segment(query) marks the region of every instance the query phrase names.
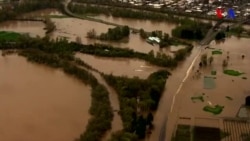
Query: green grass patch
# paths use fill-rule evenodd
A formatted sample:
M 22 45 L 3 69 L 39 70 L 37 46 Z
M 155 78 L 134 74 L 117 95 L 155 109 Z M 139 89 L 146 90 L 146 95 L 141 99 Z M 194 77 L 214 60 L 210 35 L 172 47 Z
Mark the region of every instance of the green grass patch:
M 233 76 L 239 76 L 243 74 L 244 74 L 244 73 L 234 70 L 225 70 L 223 71 L 224 73 L 225 74 Z
M 247 78 L 248 77 L 243 77 L 241 78 L 246 80 Z
M 222 54 L 222 51 L 218 50 L 214 50 L 213 52 L 212 50 L 212 55 L 217 55 L 218 53 L 218 55 Z
M 1 31 L 0 32 L 0 40 L 9 41 L 10 42 L 15 41 L 21 37 L 22 35 L 18 33 L 13 32 Z
M 213 106 L 208 105 L 204 107 L 203 110 L 207 112 L 213 113 L 214 115 L 218 115 L 219 114 L 223 111 L 224 107 L 224 106 L 217 105 Z
M 225 97 L 229 100 L 233 100 L 233 98 L 229 96 L 227 96 Z
M 199 101 L 204 102 L 204 97 L 202 96 L 195 96 L 191 97 L 191 99 L 194 103 L 196 100 L 201 100 Z
M 175 141 L 190 141 L 191 140 L 191 136 L 190 127 L 189 125 L 178 125 L 177 128 L 176 134 L 174 140 Z

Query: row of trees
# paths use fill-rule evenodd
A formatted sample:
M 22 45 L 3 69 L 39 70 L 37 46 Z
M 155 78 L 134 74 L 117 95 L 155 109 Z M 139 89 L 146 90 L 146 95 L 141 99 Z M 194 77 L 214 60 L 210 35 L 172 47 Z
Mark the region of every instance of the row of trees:
M 2 9 L 0 11 L 0 22 L 2 21 L 11 20 L 15 18 L 17 16 L 23 13 L 29 12 L 41 9 L 52 8 L 56 8 L 61 9 L 63 8 L 63 4 L 62 6 L 61 3 L 63 0 L 52 0 L 54 1 L 48 0 L 42 0 L 44 1 L 36 0 L 23 0 L 20 4 L 15 2 L 11 2 L 7 4 L 3 4 L 2 7 Z
M 133 51 L 134 50 L 123 48 L 115 48 L 111 46 L 99 44 L 91 45 L 82 45 L 74 43 L 70 43 L 75 47 L 72 48 L 78 48 L 80 52 L 94 55 L 108 57 L 121 57 L 136 58 L 140 59 L 145 60 L 153 64 L 164 67 L 168 67 L 173 68 L 177 66 L 178 62 L 178 61 L 182 60 L 177 56 L 183 55 L 183 58 L 185 58 L 191 51 L 193 47 L 192 45 L 185 48 L 185 52 L 180 50 L 180 54 L 178 51 L 175 53 L 175 57 L 172 57 L 163 53 L 159 53 L 159 52 L 155 55 L 152 51 L 147 54 Z
M 88 123 L 86 130 L 77 140 L 80 141 L 95 141 L 100 140 L 107 130 L 111 129 L 111 122 L 113 117 L 113 113 L 108 96 L 108 92 L 105 87 L 98 83 L 95 77 L 89 72 L 83 69 L 81 69 L 73 64 L 79 64 L 82 66 L 87 66 L 88 68 L 92 68 L 82 61 L 78 59 L 74 58 L 74 51 L 79 50 L 70 44 L 65 40 L 51 40 L 48 38 L 30 38 L 27 36 L 21 38 L 14 43 L 5 42 L 1 41 L 0 44 L 0 49 L 19 49 L 19 55 L 26 57 L 30 61 L 37 63 L 46 65 L 52 67 L 61 69 L 66 73 L 73 76 L 81 81 L 86 84 L 88 84 L 93 88 L 91 93 L 92 99 L 91 106 L 89 111 L 92 116 Z
M 100 14 L 111 15 L 115 17 L 131 18 L 136 19 L 149 19 L 159 21 L 163 21 L 176 22 L 180 21 L 180 18 L 176 17 L 172 16 L 174 15 L 169 15 L 158 13 L 146 11 L 132 10 L 134 9 L 124 8 L 114 7 L 110 8 L 110 7 L 99 6 L 87 5 L 75 4 L 71 4 L 69 7 L 69 8 L 73 13 L 84 14 Z
M 102 40 L 106 40 L 117 41 L 121 40 L 126 37 L 129 37 L 130 33 L 130 28 L 127 26 L 116 26 L 118 27 L 110 28 L 108 29 L 107 33 L 101 33 L 98 37 L 96 34 L 95 30 L 93 29 L 87 33 L 87 37 L 90 38 L 98 39 Z
M 87 4 L 92 4 L 105 6 L 109 6 L 113 8 L 114 7 L 126 8 L 130 8 L 142 11 L 143 10 L 153 12 L 161 13 L 170 15 L 174 16 L 174 15 L 187 17 L 204 18 L 202 19 L 215 20 L 213 21 L 219 20 L 217 17 L 213 16 L 209 16 L 205 14 L 195 13 L 186 13 L 185 11 L 177 10 L 172 10 L 168 8 L 163 7 L 161 8 L 154 8 L 151 6 L 146 5 L 138 6 L 133 5 L 133 4 L 121 2 L 117 0 L 116 1 L 112 0 L 73 0 L 73 2 L 75 2 Z M 234 22 L 238 22 L 235 20 L 229 19 L 225 19 L 225 21 Z
M 125 132 L 134 133 L 134 131 L 139 138 L 144 138 L 146 134 L 146 128 L 152 128 L 152 124 L 153 118 L 152 112 L 156 110 L 161 96 L 165 86 L 166 81 L 170 73 L 164 70 L 162 70 L 157 72 L 153 73 L 145 80 L 140 79 L 136 77 L 134 78 L 121 77 L 110 75 L 103 75 L 108 84 L 114 87 L 119 97 L 120 107 L 120 114 L 122 118 L 124 130 L 124 134 Z M 141 114 L 148 115 L 145 117 Z

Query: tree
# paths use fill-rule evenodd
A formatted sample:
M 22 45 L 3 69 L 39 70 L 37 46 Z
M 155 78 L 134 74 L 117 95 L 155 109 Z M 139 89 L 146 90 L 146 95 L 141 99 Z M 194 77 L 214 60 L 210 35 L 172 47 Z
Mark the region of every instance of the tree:
M 228 64 L 227 60 L 224 59 L 222 64 L 223 68 L 227 67 L 228 65 Z
M 154 51 L 152 49 L 148 54 L 149 56 L 153 58 L 154 56 Z
M 203 66 L 207 66 L 207 54 L 203 54 L 201 57 L 201 61 Z
M 95 29 L 93 29 L 88 32 L 87 33 L 87 38 L 96 38 L 96 33 Z
M 215 39 L 216 40 L 220 40 L 225 38 L 226 36 L 224 32 L 220 32 L 216 34 Z
M 146 132 L 145 134 L 146 130 L 146 120 L 142 117 L 144 116 L 140 116 L 137 123 L 139 124 L 137 124 L 136 133 L 140 139 L 141 139 L 145 138 Z
M 81 37 L 77 36 L 76 39 L 76 43 L 82 44 L 82 42 Z
M 140 37 L 144 39 L 146 39 L 148 35 L 146 33 L 144 30 L 145 29 L 140 29 L 139 34 L 140 32 Z
M 241 56 L 243 60 L 245 57 L 244 55 Z
M 247 96 L 245 99 L 245 104 L 246 106 L 250 106 L 250 96 Z
M 129 36 L 130 34 L 130 28 L 127 26 L 123 26 L 122 29 L 123 36 Z
M 150 113 L 152 112 L 148 113 L 147 118 L 147 125 L 151 126 L 152 124 L 153 118 L 154 118 L 152 113 Z
M 211 65 L 214 59 L 213 56 L 210 56 L 209 59 L 209 64 Z
M 163 39 L 164 41 L 168 41 L 169 39 L 169 34 L 165 33 L 164 34 Z

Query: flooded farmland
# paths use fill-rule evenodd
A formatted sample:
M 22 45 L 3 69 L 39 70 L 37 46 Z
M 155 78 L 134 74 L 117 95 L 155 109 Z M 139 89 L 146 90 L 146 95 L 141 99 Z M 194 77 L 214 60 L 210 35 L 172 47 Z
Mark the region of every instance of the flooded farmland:
M 130 48 L 140 52 L 148 53 L 151 50 L 168 53 L 175 50 L 174 48 L 160 50 L 157 46 L 153 46 L 140 39 L 139 34 L 131 34 L 127 42 L 118 43 L 116 42 L 105 42 L 86 38 L 86 33 L 94 28 L 98 34 L 106 31 L 113 26 L 103 24 L 89 21 L 72 18 L 51 18 L 57 27 L 56 31 L 52 34 L 52 38 L 65 37 L 71 41 L 75 41 L 77 37 L 81 37 L 82 43 L 86 44 L 99 43 L 104 43 L 123 48 Z M 240 78 L 236 78 L 233 84 L 231 76 L 224 76 L 221 70 L 221 59 L 225 59 L 225 55 L 215 57 L 213 68 L 218 70 L 218 78 L 216 84 L 218 84 L 218 89 L 210 91 L 206 90 L 205 93 L 211 93 L 210 100 L 209 100 L 212 104 L 221 103 L 225 105 L 225 111 L 219 116 L 233 116 L 243 101 L 244 96 L 243 91 L 247 90 L 245 85 L 249 84 L 249 79 L 244 81 Z M 138 60 L 130 59 L 124 59 L 97 57 L 90 55 L 81 55 L 77 54 L 77 56 L 84 60 L 87 63 L 102 72 L 108 74 L 112 73 L 115 75 L 125 75 L 130 77 L 137 76 L 141 78 L 146 78 L 151 73 L 158 70 L 159 68 Z M 185 76 L 190 65 L 200 50 L 200 47 L 196 46 L 189 57 L 176 68 L 175 70 L 171 71 L 172 75 L 168 80 L 166 85 L 166 89 L 159 104 L 158 110 L 155 114 L 154 121 L 155 128 L 149 140 L 155 141 L 159 138 L 164 121 L 171 108 L 173 97 L 176 93 Z M 201 81 L 192 80 L 192 72 L 178 94 L 175 104 L 172 114 L 180 116 L 204 116 L 215 117 L 212 115 L 203 111 L 201 106 L 207 103 L 196 103 L 196 105 L 189 99 L 195 93 L 203 91 Z M 231 66 L 234 69 L 238 69 L 247 73 L 248 79 L 249 69 L 248 64 L 250 63 L 248 59 L 249 53 L 249 49 L 247 49 L 249 43 L 249 39 L 240 39 L 232 37 L 227 39 L 224 43 L 217 44 L 212 43 L 211 47 L 221 49 L 226 52 L 230 52 Z M 129 26 L 133 25 L 137 28 L 145 28 L 145 30 L 162 30 L 169 33 L 175 25 L 165 24 L 146 21 L 130 20 L 126 19 L 100 16 L 95 17 L 97 18 Z M 11 31 L 24 32 L 28 32 L 34 35 L 44 36 L 43 23 L 37 22 L 30 22 L 10 21 L 9 24 L 0 25 L 0 29 Z M 73 135 L 67 140 L 71 140 L 79 135 L 84 129 L 88 118 L 84 115 L 77 115 L 73 118 L 81 118 L 79 125 L 82 124 L 78 129 L 82 130 L 73 132 L 64 130 L 63 132 L 66 136 L 66 132 Z M 45 127 L 39 124 L 38 126 L 41 127 L 41 131 L 35 130 L 39 136 L 44 136 L 46 129 L 46 135 L 50 135 L 47 132 L 47 127 L 54 131 L 55 128 L 50 127 L 50 124 Z M 7 126 L 8 122 L 4 122 L 4 126 L 8 127 L 7 130 L 0 130 L 0 134 L 6 134 L 6 141 L 8 141 L 8 137 L 10 137 L 10 141 L 15 140 L 5 131 L 15 131 L 15 130 Z M 223 98 L 231 92 L 231 97 L 235 97 L 235 94 L 240 93 L 239 96 L 230 102 Z M 51 137 L 54 141 L 63 139 L 60 138 L 56 138 L 57 133 L 51 131 Z M 85 107 L 90 103 L 84 100 L 84 103 L 77 108 L 86 108 L 86 112 L 89 107 Z M 53 78 L 60 74 L 64 74 L 54 70 L 50 70 L 53 72 Z M 242 54 L 246 55 L 246 59 L 240 62 L 239 61 Z M 18 129 L 25 125 L 27 119 L 24 119 L 23 125 L 17 125 Z M 22 72 L 20 69 L 15 75 L 25 74 L 26 71 Z M 203 70 L 203 74 L 209 73 L 211 68 Z M 166 132 L 167 135 L 171 134 L 170 127 Z M 21 133 L 17 132 L 13 133 L 18 135 L 16 136 L 21 136 Z M 199 60 L 199 58 L 195 65 L 197 68 Z M 64 127 L 72 127 L 69 124 L 68 125 L 64 125 Z M 9 77 L 14 74 L 5 74 Z M 21 113 L 12 113 L 16 116 Z M 65 118 L 72 120 L 71 118 L 63 116 Z M 236 105 L 235 107 L 227 106 L 230 105 Z M 227 89 L 226 85 L 232 88 Z M 58 97 L 59 92 L 55 91 Z M 83 111 L 78 112 L 79 114 L 83 113 Z M 28 139 L 30 135 L 26 134 Z M 19 79 L 17 80 L 19 81 L 25 78 Z M 219 94 L 221 98 L 217 98 Z M 176 124 L 173 120 L 172 124 Z M 42 140 L 50 140 L 48 138 Z M 33 30 L 33 27 L 38 28 Z M 34 71 L 39 73 L 39 70 Z M 12 123 L 15 124 L 18 120 Z M 29 104 L 26 103 L 27 108 Z M 73 86 L 77 86 L 75 83 Z M 72 106 L 72 103 L 68 104 Z M 63 114 L 70 115 L 68 113 Z M 25 130 L 21 132 L 27 132 Z M 192 85 L 193 89 L 190 88 Z
M 117 58 L 98 57 L 90 55 L 78 53 L 75 56 L 85 61 L 94 68 L 106 74 L 112 74 L 116 76 L 127 76 L 131 78 L 134 77 L 138 77 L 143 79 L 147 79 L 148 76 L 152 73 L 160 69 L 160 67 L 157 67 L 150 64 L 144 61 L 135 59 Z
M 1 140 L 6 141 L 71 141 L 79 137 L 81 133 L 83 133 L 90 117 L 88 111 L 91 103 L 90 88 L 79 81 L 63 73 L 62 71 L 53 69 L 48 67 L 27 62 L 25 58 L 14 55 L 10 55 L 4 57 L 0 56 L 0 126 L 1 124 L 0 133 Z

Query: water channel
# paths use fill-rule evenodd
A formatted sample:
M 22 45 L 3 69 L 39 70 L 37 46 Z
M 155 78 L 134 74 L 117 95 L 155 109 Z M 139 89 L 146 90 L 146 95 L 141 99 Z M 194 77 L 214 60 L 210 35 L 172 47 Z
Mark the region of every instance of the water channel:
M 112 73 L 116 75 L 126 75 L 130 77 L 137 76 L 141 78 L 145 78 L 151 73 L 159 69 L 159 68 L 139 60 L 124 59 L 96 57 L 89 55 L 81 55 L 77 54 L 77 57 L 79 57 L 98 70 L 107 74 Z M 150 140 L 154 141 L 158 139 L 165 116 L 169 112 L 172 102 L 173 96 L 185 76 L 186 72 L 196 55 L 199 51 L 199 47 L 197 45 L 190 55 L 184 62 L 180 63 L 179 67 L 172 71 L 172 76 L 168 80 L 166 85 L 166 89 L 160 102 L 158 110 L 155 114 L 154 121 L 155 129 L 152 133 Z M 85 38 L 88 31 L 94 28 L 99 35 L 102 32 L 106 32 L 111 26 L 89 21 L 72 18 L 53 18 L 52 21 L 56 23 L 57 29 L 52 35 L 53 38 L 62 37 L 66 37 L 71 41 L 75 41 L 77 36 L 81 37 L 83 43 L 104 43 L 96 40 L 92 40 Z M 155 30 L 162 30 L 168 33 L 176 26 L 172 24 L 137 20 L 131 20 L 119 18 L 117 19 L 110 17 L 106 17 L 101 15 L 96 17 L 99 18 L 125 25 L 133 26 L 137 28 L 143 28 L 150 31 Z M 44 36 L 43 23 L 36 22 L 18 21 L 12 21 L 8 22 L 0 23 L 0 29 L 3 30 L 21 32 L 28 32 L 32 35 Z M 154 50 L 156 52 L 160 51 L 169 54 L 169 50 L 160 50 L 157 46 L 152 46 L 144 41 L 140 39 L 139 35 L 135 34 L 131 34 L 129 41 L 126 43 L 104 42 L 117 47 L 126 48 L 130 48 L 142 52 L 147 53 L 151 50 Z M 221 43 L 220 46 L 225 46 L 225 48 L 228 46 L 232 47 L 239 46 L 245 46 L 246 44 L 240 40 L 236 38 L 228 38 L 225 43 Z M 80 115 L 73 118 L 81 118 L 81 122 L 87 122 L 87 120 Z M 116 104 L 118 99 L 110 99 L 112 104 L 112 100 L 114 100 Z M 88 106 L 81 106 L 79 107 L 88 109 Z M 83 128 L 81 131 L 76 133 L 78 135 L 83 132 Z M 10 77 L 11 74 L 5 74 L 6 77 Z M 21 73 L 20 69 L 18 73 L 14 73 L 17 75 Z M 23 60 L 19 56 L 17 60 Z M 55 92 L 57 95 L 62 93 L 60 92 Z M 216 47 L 216 44 L 212 44 L 212 46 Z M 41 133 L 46 131 L 41 129 Z M 3 130 L 2 132 L 10 131 L 8 130 Z M 86 103 L 85 99 L 83 105 L 87 104 Z M 10 132 L 9 135 L 12 133 L 14 134 L 16 132 Z M 17 71 L 17 68 L 11 71 Z M 19 114 L 13 114 L 14 117 Z M 71 107 L 72 103 L 68 102 Z M 82 110 L 79 114 L 83 114 Z M 82 129 L 85 125 L 81 125 Z M 56 137 L 53 141 L 57 141 Z M 75 84 L 70 81 L 69 83 Z M 28 138 L 30 136 L 26 134 Z M 50 140 L 48 139 L 42 139 L 45 140 Z M 72 117 L 67 117 L 70 119 Z M 24 124 L 26 122 L 21 122 Z M 52 74 L 56 75 L 57 73 Z M 21 64 L 17 64 L 18 66 Z

